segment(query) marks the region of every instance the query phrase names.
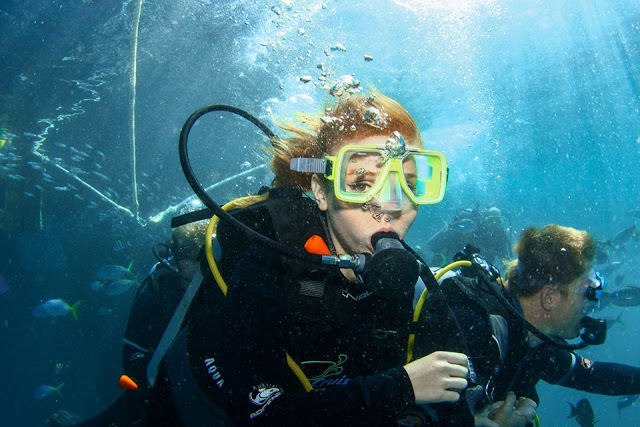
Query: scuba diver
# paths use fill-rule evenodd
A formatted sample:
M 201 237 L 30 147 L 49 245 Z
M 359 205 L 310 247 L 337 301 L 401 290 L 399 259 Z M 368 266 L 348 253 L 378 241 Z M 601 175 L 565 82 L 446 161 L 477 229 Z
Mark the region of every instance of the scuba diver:
M 153 245 L 153 254 L 158 261 L 152 268 L 138 290 L 130 311 L 129 317 L 123 340 L 122 365 L 124 374 L 133 380 L 140 388 L 139 392 L 133 393 L 125 391 L 106 409 L 97 415 L 86 421 L 77 415 L 66 411 L 57 412 L 48 420 L 48 425 L 57 426 L 70 425 L 93 426 L 120 425 L 135 425 L 146 417 L 144 410 L 144 400 L 148 395 L 150 387 L 147 380 L 147 366 L 189 284 L 199 267 L 199 252 L 204 243 L 207 222 L 197 221 L 173 228 L 170 243 L 160 242 Z M 192 207 L 181 210 L 183 216 L 193 211 Z
M 622 396 L 640 394 L 640 368 L 614 363 L 596 362 L 575 354 L 575 350 L 590 344 L 603 344 L 606 333 L 606 322 L 587 316 L 597 308 L 604 291 L 604 280 L 593 269 L 595 246 L 593 239 L 587 232 L 556 225 L 548 225 L 539 229 L 534 227 L 525 229 L 514 247 L 518 258 L 510 262 L 503 284 L 497 271 L 470 248 L 456 257 L 465 265 L 460 275 L 446 279 L 441 283 L 441 288 L 467 342 L 469 359 L 474 373 L 464 396 L 472 406 L 505 399 L 510 392 L 540 402 L 535 388 L 538 380 L 592 393 Z M 448 349 L 447 338 L 434 324 L 429 339 L 417 343 L 414 352 L 418 355 L 429 353 L 432 348 Z M 443 417 L 453 416 L 447 407 L 439 407 Z M 571 344 L 566 342 L 581 336 L 582 342 Z
M 204 241 L 207 223 L 203 221 L 196 221 L 172 229 L 171 239 L 169 243 L 159 242 L 153 245 L 153 252 L 157 262 L 139 288 L 131 309 L 126 330 L 123 339 L 123 367 L 124 373 L 139 383 L 145 381 L 147 365 L 182 297 L 199 267 L 199 253 Z M 184 215 L 193 211 L 190 207 L 180 211 Z
M 442 267 L 452 262 L 454 255 L 468 244 L 477 247 L 484 259 L 492 263 L 499 263 L 511 257 L 511 239 L 512 227 L 510 218 L 494 205 L 481 210 L 477 205 L 476 208 L 457 209 L 454 218 L 453 222 L 449 223 L 428 241 L 427 245 L 434 254 L 430 265 Z

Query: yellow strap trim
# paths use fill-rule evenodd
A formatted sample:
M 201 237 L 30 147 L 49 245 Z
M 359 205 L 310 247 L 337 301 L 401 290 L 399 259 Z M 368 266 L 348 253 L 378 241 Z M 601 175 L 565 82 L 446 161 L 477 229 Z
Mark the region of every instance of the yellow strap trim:
M 446 273 L 453 269 L 461 267 L 469 267 L 472 265 L 470 261 L 463 260 L 452 263 L 444 267 L 437 272 L 435 276 L 436 281 L 440 280 Z M 424 304 L 428 295 L 428 291 L 425 283 L 425 288 L 420 297 L 414 311 L 413 318 L 413 323 L 417 323 Z M 407 354 L 406 364 L 412 360 L 413 356 L 413 349 L 415 341 L 415 334 L 409 334 Z
M 313 390 L 313 388 L 310 382 L 304 373 L 301 369 L 288 353 L 286 355 L 287 364 L 290 369 L 302 385 L 305 391 L 305 392 L 309 392 Z

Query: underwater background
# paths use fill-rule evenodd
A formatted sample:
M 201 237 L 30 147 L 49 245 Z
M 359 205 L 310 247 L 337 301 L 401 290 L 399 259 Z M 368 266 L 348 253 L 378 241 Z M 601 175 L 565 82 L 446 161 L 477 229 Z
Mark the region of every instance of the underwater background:
M 107 406 L 119 393 L 122 337 L 135 289 L 109 296 L 92 285 L 101 266 L 131 266 L 128 277 L 142 279 L 153 265 L 152 244 L 170 239 L 169 218 L 191 202 L 192 193 L 182 173 L 177 150 L 180 128 L 193 111 L 209 103 L 229 104 L 249 111 L 275 130 L 270 117 L 286 118 L 296 111 L 319 112 L 332 87 L 353 77 L 364 89 L 374 87 L 403 104 L 419 124 L 427 148 L 443 152 L 449 161 L 450 177 L 444 202 L 423 208 L 406 241 L 428 254 L 425 242 L 452 219 L 456 209 L 496 205 L 506 214 L 513 239 L 527 226 L 555 223 L 588 230 L 599 241 L 616 243 L 607 247 L 608 262 L 600 267 L 611 286 L 638 286 L 639 247 L 636 222 L 640 216 L 640 3 L 636 0 L 456 0 L 304 1 L 130 0 L 125 2 L 89 0 L 31 1 L 1 0 L 0 5 L 0 337 L 0 425 L 42 425 L 54 411 L 67 410 L 88 418 Z M 215 113 L 200 119 L 191 134 L 189 152 L 197 175 L 218 203 L 249 194 L 270 183 L 271 174 L 265 165 L 267 140 L 256 127 L 229 113 Z M 588 397 L 600 426 L 639 424 L 640 404 L 618 411 L 618 397 L 599 396 L 539 383 L 541 425 L 575 426 L 567 405 Z M 598 360 L 640 365 L 640 307 L 606 307 L 598 316 L 622 319 L 610 329 L 606 345 L 581 350 L 582 355 Z M 78 304 L 77 317 L 38 318 L 32 309 L 52 298 Z M 33 394 L 42 385 L 56 387 L 64 383 L 59 393 Z

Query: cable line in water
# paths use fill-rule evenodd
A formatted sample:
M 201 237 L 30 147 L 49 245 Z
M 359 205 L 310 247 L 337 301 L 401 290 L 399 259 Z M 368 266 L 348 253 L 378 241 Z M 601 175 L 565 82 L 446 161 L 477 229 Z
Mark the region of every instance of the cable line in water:
M 143 0 L 138 0 L 134 16 L 133 27 L 131 78 L 131 143 L 132 177 L 133 198 L 135 209 L 135 217 L 138 223 L 143 226 L 146 225 L 146 221 L 140 217 L 139 208 L 137 177 L 136 144 L 136 96 L 137 74 L 137 57 L 138 45 L 139 25 Z
M 177 212 L 182 207 L 192 202 L 197 199 L 197 195 L 193 195 L 174 205 L 169 207 L 155 215 L 149 218 L 153 222 L 159 222 L 163 220 L 166 216 Z M 226 178 L 213 184 L 205 189 L 206 191 L 210 191 L 223 185 L 234 180 L 247 175 L 260 169 L 265 168 L 268 164 L 262 164 L 249 169 L 248 169 Z

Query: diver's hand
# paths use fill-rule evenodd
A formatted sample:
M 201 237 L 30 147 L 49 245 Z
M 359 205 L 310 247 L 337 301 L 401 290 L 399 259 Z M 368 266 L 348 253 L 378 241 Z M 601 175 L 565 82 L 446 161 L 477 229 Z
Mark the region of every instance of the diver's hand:
M 496 402 L 486 407 L 479 413 L 475 415 L 476 425 L 491 427 L 523 427 L 530 423 L 534 423 L 536 414 L 537 405 L 533 400 L 523 397 L 516 399 L 514 392 L 509 392 L 504 401 Z
M 404 366 L 412 384 L 417 405 L 418 404 L 444 402 L 455 402 L 459 400 L 461 391 L 467 387 L 468 363 L 467 356 L 461 353 L 438 351 L 423 357 Z

